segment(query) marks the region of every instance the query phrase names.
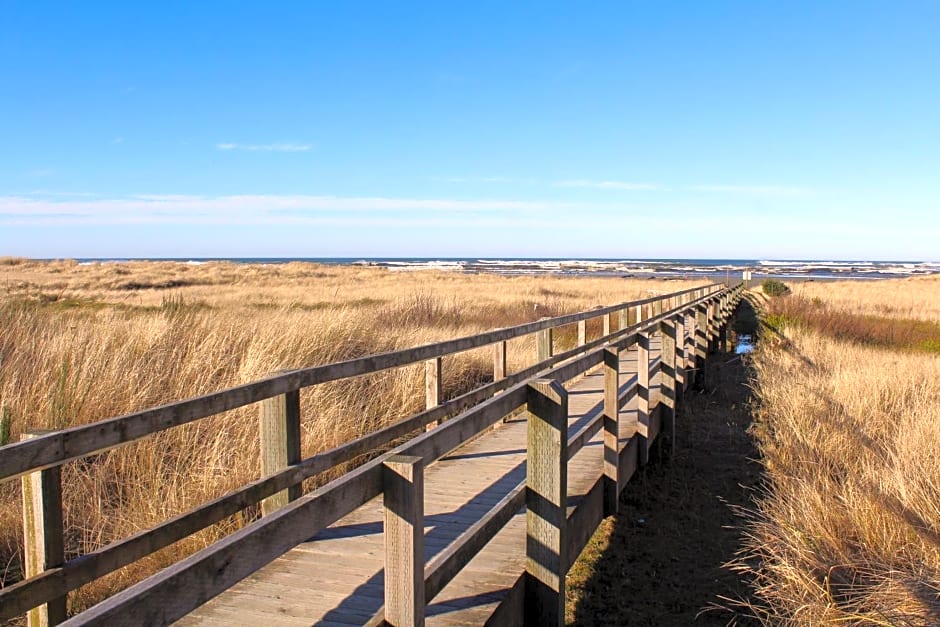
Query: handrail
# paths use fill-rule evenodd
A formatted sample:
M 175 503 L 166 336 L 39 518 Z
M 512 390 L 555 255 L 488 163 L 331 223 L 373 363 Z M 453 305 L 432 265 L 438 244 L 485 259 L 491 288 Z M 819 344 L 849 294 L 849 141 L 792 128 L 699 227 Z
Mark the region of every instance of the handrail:
M 380 471 L 385 460 L 396 454 L 420 455 L 428 463 L 442 457 L 509 413 L 525 405 L 527 382 L 537 376 L 567 381 L 601 363 L 604 347 L 622 349 L 634 343 L 639 332 L 649 331 L 668 318 L 712 300 L 727 291 L 709 286 L 556 318 L 418 348 L 436 350 L 462 340 L 474 340 L 508 332 L 539 330 L 601 316 L 632 306 L 661 301 L 701 290 L 702 295 L 661 314 L 551 357 L 524 370 L 478 388 L 445 403 L 323 453 L 317 454 L 154 527 L 85 555 L 0 591 L 0 620 L 28 610 L 38 599 L 60 595 L 185 537 L 272 494 L 391 441 L 458 410 L 462 413 L 430 432 L 424 433 L 264 518 L 117 595 L 83 615 L 83 621 L 105 620 L 115 608 L 137 607 L 138 611 L 146 611 L 146 599 L 169 585 L 179 595 L 205 600 L 208 586 L 217 591 L 227 587 L 266 563 L 382 492 Z M 225 391 L 239 390 L 252 385 L 282 382 L 294 386 L 295 379 L 337 365 L 364 363 L 363 359 L 296 371 Z M 225 564 L 226 573 L 211 584 L 200 584 L 196 573 Z M 575 436 L 583 442 L 601 427 L 597 416 Z M 636 386 L 634 381 L 621 394 L 621 405 Z M 208 398 L 203 397 L 163 407 L 168 408 Z M 188 603 L 181 598 L 169 613 Z M 422 353 L 408 364 L 424 360 L 428 354 Z M 409 351 L 398 351 L 384 356 L 401 356 Z M 265 540 L 266 535 L 278 536 L 276 540 Z M 159 621 L 157 614 L 145 615 Z M 650 364 L 652 371 L 660 363 Z

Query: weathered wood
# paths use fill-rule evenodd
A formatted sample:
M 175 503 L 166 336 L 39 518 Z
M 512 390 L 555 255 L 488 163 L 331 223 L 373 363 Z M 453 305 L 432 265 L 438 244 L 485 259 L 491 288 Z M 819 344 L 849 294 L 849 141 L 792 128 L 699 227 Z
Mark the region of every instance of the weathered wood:
M 442 357 L 436 357 L 436 358 L 425 361 L 425 390 L 426 410 L 441 405 L 442 393 Z M 434 428 L 435 424 L 439 424 L 440 420 L 435 423 L 430 423 L 425 427 L 429 430 Z
M 384 527 L 385 551 L 385 620 L 394 627 L 422 627 L 425 621 L 424 534 L 424 509 L 423 460 L 419 457 L 395 455 L 384 462 L 383 485 L 385 510 Z
M 524 617 L 526 576 L 524 572 L 516 581 L 508 592 L 504 600 L 499 605 L 486 623 L 484 627 L 500 627 L 508 625 L 519 625 L 524 623 Z
M 577 346 L 581 347 L 585 345 L 587 341 L 587 320 L 583 320 L 578 322 L 577 331 Z
M 443 551 L 435 556 L 427 565 L 425 571 L 425 601 L 430 602 L 457 574 L 496 534 L 520 509 L 525 504 L 526 484 L 521 483 L 504 497 L 482 517 L 472 525 Z
M 508 374 L 507 365 L 507 341 L 501 341 L 493 345 L 494 381 L 499 381 L 505 378 Z
M 629 308 L 622 308 L 618 313 L 618 330 L 622 330 L 627 328 L 630 326 L 629 319 Z
M 549 328 L 538 331 L 536 335 L 537 357 L 536 361 L 539 362 L 545 361 L 551 357 L 553 353 L 553 330 Z
M 639 438 L 634 436 L 627 442 L 621 450 L 619 456 L 619 474 L 622 480 L 621 491 L 624 489 L 629 481 L 635 473 L 638 466 L 638 450 Z
M 694 385 L 695 379 L 697 373 L 695 349 L 696 317 L 694 309 L 685 309 L 685 315 L 687 333 L 684 351 L 684 387 L 687 391 Z
M 674 322 L 676 333 L 676 354 L 675 377 L 675 401 L 677 411 L 684 393 L 686 376 L 685 371 L 686 317 L 682 312 L 675 315 Z
M 301 461 L 300 423 L 301 419 L 299 391 L 292 391 L 285 394 L 264 400 L 259 405 L 260 461 L 261 478 L 265 478 Z M 298 483 L 261 501 L 262 515 L 268 515 L 300 497 L 302 493 L 302 484 Z
M 724 352 L 728 351 L 728 326 L 726 322 L 728 318 L 728 311 L 731 301 L 730 297 L 726 295 L 721 297 L 721 310 L 719 315 L 718 330 L 718 346 L 720 351 Z
M 382 489 L 382 465 L 389 455 L 378 458 L 261 519 L 145 580 L 117 594 L 63 623 L 67 626 L 129 624 L 164 625 L 171 623 L 380 493 Z
M 674 457 L 677 433 L 675 428 L 676 406 L 677 393 L 676 386 L 678 319 L 670 318 L 663 322 L 661 326 L 662 331 L 660 377 L 660 413 L 665 431 L 669 437 L 669 449 L 670 457 Z
M 24 552 L 24 573 L 27 578 L 34 577 L 48 570 L 61 566 L 64 562 L 64 546 L 61 485 L 61 467 L 53 467 L 24 476 L 21 481 L 23 508 Z M 31 609 L 27 615 L 28 627 L 47 627 L 59 624 L 65 620 L 67 611 L 67 595 L 61 595 Z M 22 434 L 24 440 L 39 437 L 47 432 L 35 431 Z
M 526 491 L 526 518 L 527 522 L 525 623 L 536 625 L 563 625 L 565 604 L 566 529 L 567 471 L 567 437 L 568 401 L 567 392 L 556 381 L 541 379 L 532 382 L 528 388 L 527 404 L 529 413 L 527 442 Z
M 611 324 L 611 319 L 610 315 L 604 315 L 602 318 L 602 336 L 606 337 L 612 333 Z
M 567 519 L 566 526 L 567 531 L 566 540 L 565 555 L 567 560 L 564 565 L 565 573 L 569 570 L 580 554 L 605 516 L 605 508 L 605 479 L 602 475 L 580 499 L 577 506 Z
M 648 331 L 643 331 L 638 334 L 637 351 L 637 426 L 639 465 L 646 465 L 649 459 L 650 421 L 650 336 Z
M 695 342 L 695 353 L 696 383 L 700 386 L 705 386 L 705 363 L 707 358 L 708 344 L 708 325 L 709 327 L 708 306 L 705 304 L 699 304 L 696 309 Z
M 442 359 L 438 357 L 425 362 L 425 386 L 426 410 L 440 405 L 442 397 Z
M 603 480 L 604 505 L 603 510 L 605 515 L 613 515 L 619 511 L 620 482 L 618 457 L 619 449 L 620 419 L 620 401 L 619 392 L 620 388 L 619 373 L 620 360 L 618 351 L 612 349 L 604 349 L 604 395 L 603 412 L 604 442 L 604 463 Z

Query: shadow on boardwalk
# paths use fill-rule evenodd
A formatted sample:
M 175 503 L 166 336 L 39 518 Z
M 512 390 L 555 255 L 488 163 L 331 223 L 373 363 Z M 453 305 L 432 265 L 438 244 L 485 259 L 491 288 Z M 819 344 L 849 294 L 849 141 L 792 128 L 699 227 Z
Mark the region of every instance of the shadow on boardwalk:
M 749 588 L 739 575 L 724 568 L 741 544 L 742 520 L 734 513 L 734 506 L 747 506 L 760 476 L 757 452 L 747 430 L 751 422 L 747 368 L 740 357 L 725 353 L 711 356 L 707 390 L 689 391 L 676 425 L 679 436 L 674 460 L 663 454 L 629 483 L 622 496 L 620 513 L 605 520 L 568 577 L 568 622 L 578 625 L 751 625 L 754 621 L 725 609 L 707 609 L 723 603 L 719 597 L 747 598 Z

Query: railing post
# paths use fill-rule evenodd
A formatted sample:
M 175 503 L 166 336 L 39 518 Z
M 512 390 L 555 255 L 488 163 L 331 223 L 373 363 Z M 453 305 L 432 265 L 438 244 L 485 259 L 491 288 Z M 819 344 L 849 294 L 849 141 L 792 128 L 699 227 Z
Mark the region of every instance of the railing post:
M 604 388 L 604 486 L 605 516 L 615 514 L 619 511 L 619 497 L 621 489 L 621 484 L 619 472 L 619 436 L 620 432 L 619 407 L 619 355 L 617 350 L 608 348 L 603 352 Z
M 629 321 L 629 308 L 626 307 L 619 310 L 618 315 L 618 330 L 623 330 L 630 326 Z
M 61 483 L 61 465 L 32 473 L 21 478 L 23 509 L 24 533 L 24 573 L 26 578 L 34 577 L 46 570 L 61 566 L 64 562 L 64 546 Z M 44 627 L 56 625 L 67 620 L 67 595 L 62 595 L 29 611 L 27 617 L 28 627 Z M 26 440 L 41 436 L 50 431 L 34 431 L 23 434 L 21 439 Z
M 717 300 L 712 300 L 708 306 L 708 319 L 709 323 L 708 328 L 709 333 L 708 352 L 709 354 L 713 354 L 717 351 L 718 329 L 718 304 Z
M 675 423 L 677 400 L 677 353 L 678 319 L 674 317 L 666 320 L 661 324 L 662 334 L 662 348 L 660 389 L 661 393 L 660 414 L 664 432 L 669 434 L 669 448 L 670 458 L 674 457 L 676 445 L 676 434 Z
M 301 458 L 300 433 L 300 400 L 299 389 L 261 401 L 259 411 L 259 431 L 261 476 L 264 477 L 285 469 L 290 465 L 298 463 Z M 268 497 L 261 502 L 262 515 L 267 515 L 283 507 L 302 495 L 302 484 L 296 484 L 284 490 Z
M 425 380 L 426 402 L 426 409 L 430 409 L 439 405 L 442 397 L 442 357 L 437 357 L 425 361 Z M 440 420 L 426 424 L 426 430 L 429 431 L 444 421 Z
M 611 314 L 605 314 L 602 319 L 602 333 L 605 337 L 611 334 Z
M 419 457 L 396 455 L 385 461 L 383 470 L 385 563 L 385 621 L 396 627 L 419 627 L 425 624 L 424 552 L 424 498 L 423 459 Z
M 493 345 L 493 376 L 495 382 L 503 379 L 507 376 L 507 341 L 500 341 Z
M 426 409 L 430 409 L 439 405 L 442 394 L 442 357 L 436 357 L 425 362 L 425 379 L 426 401 Z
M 566 552 L 567 536 L 566 528 L 567 466 L 567 432 L 568 396 L 566 390 L 554 380 L 543 379 L 534 381 L 528 385 L 528 404 L 526 518 L 527 526 L 524 624 L 529 625 L 563 625 L 565 618 L 565 579 L 568 563 Z
M 684 376 L 684 382 L 685 390 L 689 389 L 693 386 L 697 372 L 696 363 L 696 354 L 695 350 L 696 344 L 696 327 L 697 319 L 695 309 L 687 309 L 685 316 L 688 333 L 685 341 L 684 356 L 684 363 L 685 367 Z
M 643 313 L 643 306 L 638 304 L 635 308 L 635 324 L 638 324 L 644 320 Z
M 553 353 L 553 328 L 548 328 L 536 331 L 537 357 L 537 362 L 541 362 L 550 358 Z
M 696 383 L 701 387 L 705 387 L 705 364 L 707 356 L 708 334 L 708 322 L 707 305 L 699 304 L 696 308 L 695 343 L 695 353 Z
M 587 320 L 580 320 L 577 325 L 577 346 L 580 347 L 584 346 L 587 342 Z
M 647 465 L 649 458 L 650 406 L 650 361 L 649 357 L 650 349 L 650 331 L 641 331 L 637 337 L 637 425 L 638 447 L 638 465 Z
M 684 313 L 676 314 L 675 320 L 676 338 L 676 376 L 675 383 L 676 403 L 677 407 L 684 393 L 686 384 L 686 361 L 685 357 L 686 341 L 686 327 L 687 317 Z
M 722 353 L 728 350 L 727 341 L 727 321 L 730 305 L 730 300 L 729 295 L 726 293 L 721 296 L 719 313 L 718 330 L 719 336 L 718 340 L 719 344 L 719 349 Z

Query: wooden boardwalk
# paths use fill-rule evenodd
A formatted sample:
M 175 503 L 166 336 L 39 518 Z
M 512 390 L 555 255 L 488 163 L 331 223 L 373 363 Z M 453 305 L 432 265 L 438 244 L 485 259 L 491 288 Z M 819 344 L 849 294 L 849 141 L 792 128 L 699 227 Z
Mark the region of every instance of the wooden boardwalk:
M 362 625 L 380 615 L 384 591 L 383 501 L 379 496 L 223 593 L 180 621 L 178 625 L 266 625 L 271 627 L 309 625 Z M 428 467 L 425 472 L 425 561 L 432 559 L 526 479 L 526 421 L 524 415 L 508 420 Z M 427 607 L 427 625 L 464 625 L 485 623 L 525 573 L 526 519 L 522 509 Z M 568 462 L 568 498 L 571 511 L 597 483 L 603 472 L 603 431 L 598 431 Z M 568 434 L 573 434 L 603 411 L 604 374 L 596 372 L 586 375 L 569 387 Z M 636 432 L 636 397 L 621 410 L 621 446 L 627 446 Z M 636 348 L 620 353 L 621 389 L 626 389 L 636 384 Z M 651 384 L 651 406 L 658 401 L 658 389 Z M 657 352 L 659 343 L 655 339 L 651 349 Z
M 60 431 L 36 433 L 0 449 L 0 481 L 20 478 L 23 487 L 25 579 L 0 590 L 0 622 L 27 613 L 29 625 L 280 625 L 563 624 L 566 574 L 605 514 L 617 512 L 618 497 L 660 433 L 675 429 L 675 408 L 692 375 L 726 336 L 727 324 L 744 288 L 716 284 L 541 320 L 421 346 L 284 372 L 228 389 Z M 260 478 L 167 520 L 82 555 L 66 559 L 60 474 L 62 466 L 226 411 L 251 405 L 259 407 Z M 301 390 L 326 383 L 423 363 L 425 367 L 426 410 L 304 459 L 300 452 Z M 67 616 L 69 593 L 258 504 L 263 514 L 231 534 L 71 617 Z M 442 358 L 485 347 L 493 351 L 493 380 L 451 399 L 442 398 Z M 507 342 L 527 337 L 535 341 L 535 360 L 512 372 L 507 371 Z M 317 489 L 303 494 L 302 482 L 365 456 L 367 460 Z M 577 342 L 555 342 L 553 332 L 568 327 Z

